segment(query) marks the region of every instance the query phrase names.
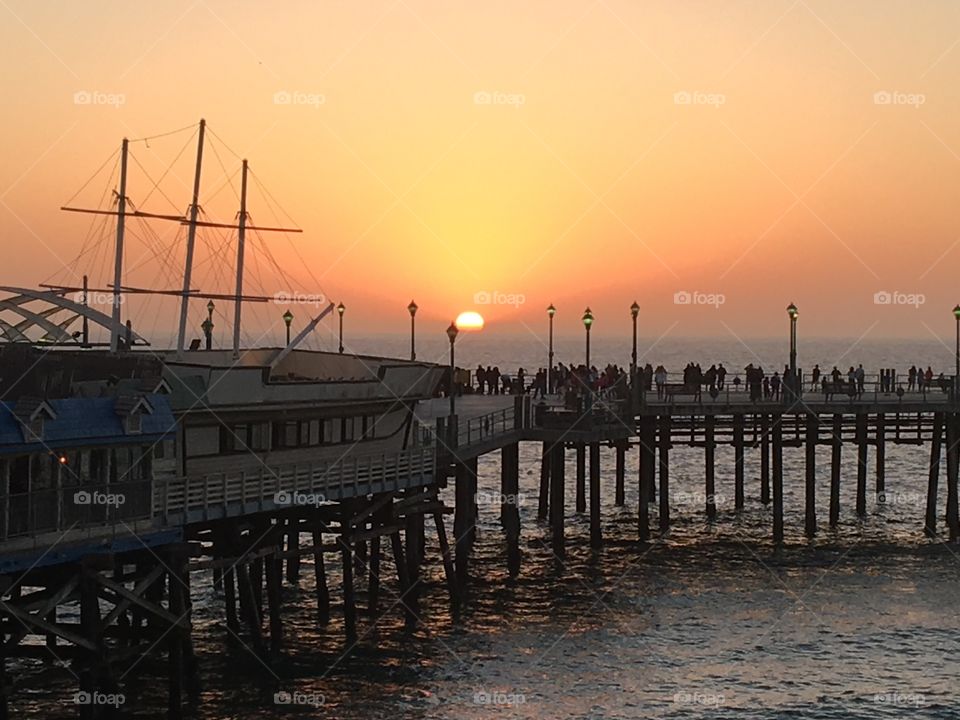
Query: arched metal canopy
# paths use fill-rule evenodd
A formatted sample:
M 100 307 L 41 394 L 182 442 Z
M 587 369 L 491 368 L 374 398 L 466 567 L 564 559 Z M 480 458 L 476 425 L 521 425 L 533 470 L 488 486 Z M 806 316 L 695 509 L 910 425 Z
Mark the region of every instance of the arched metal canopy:
M 0 291 L 10 293 L 10 296 L 0 298 L 0 311 L 7 310 L 24 318 L 15 325 L 0 319 L 0 342 L 82 344 L 82 337 L 77 333 L 69 333 L 68 328 L 79 319 L 84 318 L 110 332 L 116 332 L 121 337 L 126 336 L 126 325 L 115 323 L 111 317 L 87 305 L 77 302 L 58 292 L 6 286 L 0 286 Z M 135 332 L 130 331 L 132 344 L 149 345 L 147 340 Z M 53 322 L 52 317 L 60 312 L 69 313 L 67 318 Z M 43 335 L 38 338 L 28 333 L 35 329 L 43 330 Z M 23 307 L 29 303 L 35 303 L 36 307 Z

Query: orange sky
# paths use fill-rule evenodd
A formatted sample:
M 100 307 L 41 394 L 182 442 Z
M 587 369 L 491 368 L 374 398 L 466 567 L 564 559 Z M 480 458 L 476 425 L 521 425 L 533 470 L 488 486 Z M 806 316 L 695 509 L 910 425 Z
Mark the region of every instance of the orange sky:
M 347 303 L 353 329 L 405 330 L 407 301 L 417 298 L 423 331 L 439 331 L 460 310 L 478 309 L 493 329 L 519 332 L 544 325 L 544 306 L 558 305 L 558 332 L 574 332 L 584 305 L 594 309 L 597 333 L 627 332 L 631 300 L 641 302 L 643 334 L 764 336 L 782 332 L 789 300 L 801 306 L 804 332 L 815 335 L 951 337 L 960 233 L 956 199 L 960 183 L 960 5 L 949 2 L 626 2 L 280 2 L 71 3 L 6 0 L 0 6 L 0 60 L 6 69 L 1 104 L 0 225 L 4 283 L 74 282 L 83 263 L 73 263 L 91 219 L 58 211 L 118 146 L 121 138 L 150 136 L 207 119 L 219 138 L 223 166 L 232 177 L 241 154 L 304 234 L 263 238 L 292 279 L 281 279 L 264 263 L 247 289 L 269 295 L 293 285 Z M 134 154 L 154 179 L 188 143 L 157 192 L 138 166 L 132 167 L 129 197 L 147 210 L 181 213 L 188 203 L 194 149 L 188 132 L 131 146 Z M 208 152 L 201 203 L 212 218 L 231 220 L 237 204 L 217 159 Z M 177 283 L 134 237 L 128 247 L 129 283 L 168 287 Z M 157 228 L 176 268 L 183 238 L 175 228 Z M 229 269 L 215 274 L 207 266 L 195 287 L 227 290 Z M 97 206 L 108 175 L 100 175 L 74 203 Z M 250 194 L 253 219 L 277 223 L 258 190 Z M 890 304 L 876 304 L 877 292 L 897 293 Z M 693 293 L 694 304 L 675 304 L 682 292 Z

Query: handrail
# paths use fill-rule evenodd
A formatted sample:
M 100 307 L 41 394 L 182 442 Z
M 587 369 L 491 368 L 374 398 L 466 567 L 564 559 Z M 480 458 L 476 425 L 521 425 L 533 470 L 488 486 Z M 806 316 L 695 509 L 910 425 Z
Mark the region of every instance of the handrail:
M 346 489 L 359 493 L 390 488 L 399 484 L 399 479 L 408 476 L 425 476 L 432 473 L 433 450 L 420 446 L 390 454 L 375 453 L 349 457 L 325 464 L 307 466 L 292 464 L 264 468 L 264 474 L 254 476 L 240 471 L 192 478 L 183 477 L 156 480 L 154 494 L 158 507 L 158 517 L 165 519 L 176 514 L 216 507 L 222 508 L 234 502 L 241 507 L 255 501 L 259 506 L 271 501 L 277 506 L 325 503 L 328 497 Z

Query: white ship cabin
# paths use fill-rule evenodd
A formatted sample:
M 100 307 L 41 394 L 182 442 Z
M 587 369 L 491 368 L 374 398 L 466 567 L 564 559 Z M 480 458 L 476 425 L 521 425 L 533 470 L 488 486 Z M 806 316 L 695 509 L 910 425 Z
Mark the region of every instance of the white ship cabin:
M 230 350 L 192 351 L 179 356 L 171 353 L 164 358 L 164 379 L 169 388 L 171 405 L 180 419 L 176 452 L 182 474 L 189 477 L 236 472 L 261 472 L 265 467 L 339 461 L 347 458 L 395 453 L 413 445 L 416 439 L 414 410 L 418 402 L 434 396 L 445 369 L 435 364 L 337 353 L 263 348 L 243 351 L 237 360 Z

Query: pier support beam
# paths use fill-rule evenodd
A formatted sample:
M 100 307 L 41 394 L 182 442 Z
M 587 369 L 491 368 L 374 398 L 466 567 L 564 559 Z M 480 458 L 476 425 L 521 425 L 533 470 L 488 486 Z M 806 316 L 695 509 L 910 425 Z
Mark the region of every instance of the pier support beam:
M 659 506 L 659 529 L 661 533 L 665 533 L 670 529 L 669 482 L 669 450 L 671 446 L 671 434 L 672 424 L 670 414 L 665 414 L 659 417 L 659 483 L 660 487 Z
M 519 574 L 520 562 L 519 540 L 520 534 L 519 497 L 519 443 L 513 443 L 503 447 L 501 454 L 501 524 L 506 535 L 507 547 L 508 569 L 512 578 Z
M 540 479 L 538 505 L 538 520 L 542 521 L 547 519 L 549 515 L 549 498 L 550 476 L 550 462 L 551 456 L 549 443 L 545 442 L 542 445 Z
M 944 417 L 943 412 L 935 412 L 933 418 L 932 438 L 929 470 L 928 489 L 926 501 L 926 510 L 924 532 L 927 537 L 935 537 L 937 533 L 937 522 L 936 518 L 938 487 L 941 458 Z
M 435 527 L 441 552 L 447 586 L 453 615 L 457 617 L 459 613 L 459 594 L 457 590 L 457 580 L 455 566 L 446 531 L 442 510 L 437 510 L 434 514 Z
M 412 628 L 416 626 L 419 616 L 419 600 L 421 589 L 420 573 L 423 550 L 420 545 L 424 534 L 422 526 L 423 522 L 423 515 L 415 507 L 410 507 L 405 517 L 405 529 L 407 576 L 409 584 L 407 594 L 407 626 Z M 419 494 L 419 489 L 410 489 L 406 492 L 407 498 Z M 471 510 L 475 498 L 471 495 Z
M 735 508 L 738 512 L 743 510 L 745 502 L 744 493 L 744 417 L 742 413 L 733 414 L 733 440 L 735 455 Z
M 866 515 L 866 488 L 867 466 L 867 415 L 858 412 L 855 419 L 857 450 L 858 454 L 857 471 L 856 510 L 858 516 L 862 518 Z
M 575 509 L 577 513 L 582 513 L 586 511 L 586 446 L 582 443 L 576 443 L 576 492 Z
M 834 528 L 839 524 L 840 502 L 840 489 L 842 442 L 842 422 L 843 418 L 841 414 L 834 414 L 832 420 L 831 443 L 831 471 L 829 517 L 830 527 Z
M 705 481 L 706 513 L 709 521 L 714 521 L 717 515 L 715 489 L 715 431 L 716 419 L 714 415 L 709 414 L 704 417 L 705 441 Z
M 351 521 L 352 515 L 352 503 L 344 501 L 341 507 L 341 535 L 340 539 L 342 566 L 342 579 L 344 602 L 344 621 L 346 640 L 348 646 L 354 643 L 357 637 L 356 620 L 356 601 L 353 575 L 354 571 L 353 542 Z
M 876 417 L 876 451 L 875 455 L 876 465 L 876 499 L 878 503 L 886 503 L 885 490 L 885 415 L 879 412 Z
M 620 507 L 625 506 L 625 466 L 626 444 L 621 441 L 616 443 L 615 490 L 615 506 Z
M 330 617 L 330 597 L 327 581 L 323 545 L 322 521 L 318 521 L 318 528 L 312 531 L 315 583 L 315 591 L 317 603 L 317 617 L 320 625 L 328 625 Z
M 958 508 L 958 473 L 960 473 L 960 415 L 950 412 L 947 416 L 947 482 L 948 486 L 946 518 L 950 541 L 955 542 L 960 536 L 960 508 Z
M 454 523 L 456 570 L 458 590 L 463 597 L 467 587 L 469 574 L 468 564 L 474 520 L 473 512 L 473 504 L 475 499 L 473 495 L 474 479 L 476 472 L 476 459 L 456 464 L 455 477 L 455 510 Z
M 282 645 L 282 610 L 281 606 L 282 600 L 281 595 L 282 561 L 276 554 L 266 557 L 266 577 L 270 635 L 270 650 L 272 659 L 278 658 Z M 272 544 L 275 550 L 279 550 L 280 544 L 278 535 L 274 534 Z
M 591 547 L 598 550 L 602 545 L 602 538 L 600 504 L 600 447 L 598 442 L 592 442 L 589 446 L 589 471 L 590 539 Z
M 643 415 L 640 420 L 638 479 L 638 534 L 640 542 L 648 542 L 650 537 L 649 518 L 650 488 L 654 481 L 656 456 L 655 451 L 656 438 L 655 433 L 655 416 Z
M 770 419 L 768 413 L 762 413 L 761 418 L 761 480 L 760 497 L 762 504 L 767 505 L 770 503 Z
M 817 530 L 816 507 L 816 450 L 819 432 L 819 417 L 813 413 L 807 413 L 805 421 L 805 533 L 808 538 L 815 537 Z
M 782 415 L 778 414 L 773 417 L 772 436 L 773 454 L 772 458 L 773 508 L 773 538 L 775 544 L 782 545 L 784 538 L 783 509 L 783 442 Z
M 552 532 L 552 546 L 554 554 L 559 558 L 565 557 L 564 522 L 565 506 L 564 500 L 565 488 L 565 447 L 561 440 L 553 444 L 551 448 L 550 471 L 551 482 L 550 487 L 550 524 Z
M 299 536 L 300 522 L 299 518 L 289 518 L 288 522 L 287 545 L 288 554 L 287 561 L 287 582 L 292 585 L 296 585 L 299 581 L 300 567 L 299 542 Z

